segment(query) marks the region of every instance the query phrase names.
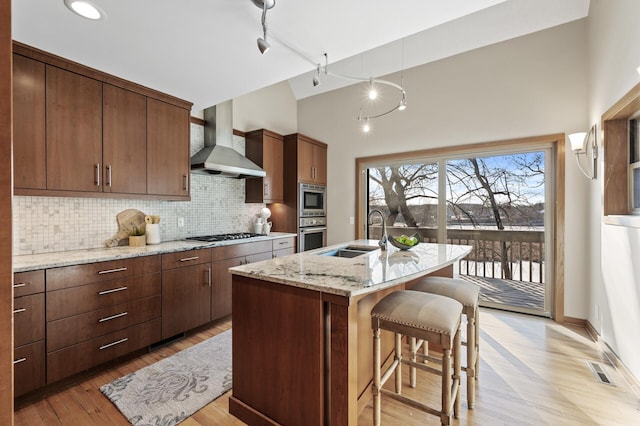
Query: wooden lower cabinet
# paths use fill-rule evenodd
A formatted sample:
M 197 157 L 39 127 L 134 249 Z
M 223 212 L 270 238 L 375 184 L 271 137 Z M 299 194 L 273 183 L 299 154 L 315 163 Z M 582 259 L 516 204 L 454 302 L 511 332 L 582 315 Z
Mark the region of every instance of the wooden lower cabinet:
M 157 319 L 121 330 L 53 352 L 47 353 L 47 383 L 52 383 L 108 361 L 115 359 L 133 351 L 144 348 L 161 339 L 161 319 Z
M 36 342 L 14 348 L 14 396 L 18 397 L 45 385 L 45 341 L 41 340 Z
M 168 338 L 188 330 L 210 322 L 210 299 L 212 278 L 211 263 L 205 263 L 166 271 L 162 272 L 162 338 Z
M 45 382 L 45 308 L 44 281 L 44 270 L 34 271 L 14 274 L 14 306 L 13 310 L 14 328 L 14 395 L 18 397 L 43 386 Z
M 272 251 L 257 253 L 245 256 L 217 261 L 212 262 L 213 280 L 213 284 L 211 296 L 211 321 L 230 315 L 232 310 L 231 309 L 232 276 L 228 270 L 229 268 L 272 258 Z
M 46 271 L 46 344 L 47 384 L 53 383 L 161 340 L 161 257 L 153 255 L 137 258 L 125 259 L 50 269 Z

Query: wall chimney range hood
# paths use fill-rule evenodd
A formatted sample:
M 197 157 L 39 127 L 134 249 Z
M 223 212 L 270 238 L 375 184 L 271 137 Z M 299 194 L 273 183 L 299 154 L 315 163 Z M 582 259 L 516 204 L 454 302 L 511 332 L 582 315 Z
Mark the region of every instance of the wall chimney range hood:
M 266 172 L 257 165 L 232 148 L 233 135 L 232 110 L 232 101 L 227 101 L 204 110 L 205 127 L 204 132 L 204 148 L 191 157 L 191 173 L 214 175 L 237 178 L 266 177 Z

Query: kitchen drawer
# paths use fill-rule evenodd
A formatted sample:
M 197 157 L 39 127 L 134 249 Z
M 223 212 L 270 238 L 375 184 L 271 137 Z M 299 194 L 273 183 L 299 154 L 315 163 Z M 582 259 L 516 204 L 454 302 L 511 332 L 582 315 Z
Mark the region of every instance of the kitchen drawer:
M 165 270 L 188 266 L 198 264 L 207 263 L 211 261 L 211 249 L 207 248 L 205 249 L 200 249 L 164 254 L 162 256 L 162 269 Z
M 212 260 L 216 261 L 226 259 L 251 255 L 266 252 L 271 252 L 273 246 L 271 240 L 242 243 L 219 247 L 212 248 Z
M 44 328 L 45 322 L 45 297 L 44 293 L 40 293 L 27 296 L 18 297 L 14 299 L 14 308 L 13 312 L 14 324 L 14 346 L 22 346 L 45 338 Z
M 295 250 L 295 237 L 286 237 L 288 238 L 283 238 L 275 239 L 272 241 L 273 247 L 273 251 L 287 249 L 291 248 Z
M 63 349 L 47 354 L 47 384 L 53 383 L 64 378 L 145 347 L 161 340 L 161 320 L 157 319 L 121 330 Z
M 122 329 L 161 317 L 161 296 L 155 296 L 150 298 L 143 299 L 83 314 L 65 318 L 47 323 L 47 352 L 51 352 Z
M 160 271 L 160 256 L 144 256 L 133 258 L 125 259 L 49 269 L 46 270 L 47 291 L 59 290 L 66 288 L 79 286 L 87 284 L 100 282 Z
M 253 254 L 246 256 L 245 261 L 246 264 L 250 263 L 259 262 L 257 261 L 267 260 L 272 258 L 272 251 L 267 251 L 269 252 L 265 252 Z
M 45 274 L 44 270 L 38 270 L 36 271 L 22 272 L 14 274 L 14 281 L 13 285 L 14 297 L 26 296 L 27 295 L 44 292 L 45 288 Z
M 45 346 L 44 339 L 36 342 L 14 348 L 14 397 L 20 396 L 45 385 Z
M 296 248 L 292 247 L 291 248 L 287 248 L 275 250 L 273 252 L 273 258 L 283 257 L 288 255 L 295 254 L 295 249 Z
M 53 291 L 49 291 L 45 294 L 47 298 L 46 309 L 47 321 L 51 321 L 82 313 L 89 312 L 161 294 L 161 272 L 143 275 L 122 279 Z

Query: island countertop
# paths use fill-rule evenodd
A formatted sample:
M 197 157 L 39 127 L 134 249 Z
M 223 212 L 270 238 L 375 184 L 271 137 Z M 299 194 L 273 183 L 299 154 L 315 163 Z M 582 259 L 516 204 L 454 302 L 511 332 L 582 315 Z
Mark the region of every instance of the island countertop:
M 386 252 L 379 249 L 377 240 L 355 240 L 297 254 L 230 268 L 231 274 L 302 288 L 348 297 L 348 298 L 378 291 L 435 271 L 452 264 L 467 255 L 471 251 L 471 246 L 428 243 L 422 243 L 408 250 L 402 251 L 389 244 Z M 378 249 L 353 258 L 346 258 L 322 255 L 348 246 L 353 247 L 365 247 Z

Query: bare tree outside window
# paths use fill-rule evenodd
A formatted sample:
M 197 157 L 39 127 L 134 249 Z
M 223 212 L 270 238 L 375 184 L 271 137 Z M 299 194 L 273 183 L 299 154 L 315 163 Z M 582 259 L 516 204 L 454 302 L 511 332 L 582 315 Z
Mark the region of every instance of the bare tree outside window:
M 499 231 L 516 230 L 541 231 L 544 225 L 544 195 L 545 173 L 543 152 L 524 153 L 450 160 L 446 162 L 446 193 L 447 229 L 471 230 L 494 229 Z M 369 169 L 369 204 L 387 213 L 387 223 L 396 234 L 418 232 L 424 240 L 432 240 L 436 236 L 438 197 L 438 163 L 379 167 Z M 498 256 L 503 279 L 513 279 L 511 252 L 516 246 L 520 254 L 524 252 L 522 242 L 513 243 L 506 239 L 498 242 L 498 248 L 491 242 L 490 253 L 486 254 L 487 243 L 483 246 L 482 262 Z M 532 254 L 528 253 L 525 245 L 525 255 L 530 262 L 534 260 Z M 536 260 L 542 262 L 541 253 Z M 531 243 L 528 249 L 531 253 Z

